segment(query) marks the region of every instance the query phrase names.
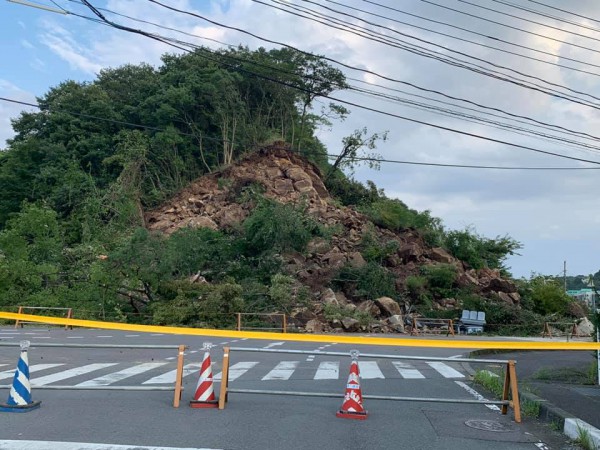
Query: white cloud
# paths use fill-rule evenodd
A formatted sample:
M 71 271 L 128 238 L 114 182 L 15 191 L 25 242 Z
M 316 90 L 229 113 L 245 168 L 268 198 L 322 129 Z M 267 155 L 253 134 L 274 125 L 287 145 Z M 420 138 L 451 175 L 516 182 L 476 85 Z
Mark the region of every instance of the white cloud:
M 4 101 L 0 101 L 0 149 L 4 148 L 5 140 L 14 136 L 10 120 L 18 116 L 22 110 L 33 111 L 37 109 L 17 104 Z M 8 80 L 0 79 L 0 96 L 20 101 L 32 103 L 37 103 L 34 95 L 23 90 Z

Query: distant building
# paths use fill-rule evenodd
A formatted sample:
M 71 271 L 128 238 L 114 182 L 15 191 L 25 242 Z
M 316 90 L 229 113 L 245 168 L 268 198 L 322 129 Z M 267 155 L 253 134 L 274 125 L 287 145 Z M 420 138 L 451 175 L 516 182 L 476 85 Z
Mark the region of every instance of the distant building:
M 594 304 L 595 296 L 594 291 L 590 288 L 586 288 L 578 290 L 567 290 L 567 295 L 584 303 L 590 308 L 592 308 Z

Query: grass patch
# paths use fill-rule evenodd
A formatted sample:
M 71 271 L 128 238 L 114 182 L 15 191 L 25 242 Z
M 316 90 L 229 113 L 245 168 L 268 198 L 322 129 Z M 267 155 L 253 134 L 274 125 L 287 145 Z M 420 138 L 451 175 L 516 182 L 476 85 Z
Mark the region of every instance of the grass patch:
M 578 424 L 577 429 L 578 436 L 574 442 L 585 450 L 598 450 L 594 443 L 592 439 L 588 430 L 583 428 L 582 429 Z
M 473 378 L 474 382 L 482 386 L 493 394 L 496 398 L 502 398 L 504 387 L 504 382 L 505 376 L 503 371 L 496 373 L 489 370 L 477 370 Z M 539 402 L 522 398 L 520 398 L 521 413 L 527 417 L 539 417 L 541 406 Z M 521 385 L 521 390 L 529 390 Z
M 565 367 L 567 368 L 541 368 L 533 374 L 532 378 L 536 380 L 552 382 L 559 382 L 571 384 L 593 385 L 596 384 L 596 362 L 594 362 L 583 368 Z

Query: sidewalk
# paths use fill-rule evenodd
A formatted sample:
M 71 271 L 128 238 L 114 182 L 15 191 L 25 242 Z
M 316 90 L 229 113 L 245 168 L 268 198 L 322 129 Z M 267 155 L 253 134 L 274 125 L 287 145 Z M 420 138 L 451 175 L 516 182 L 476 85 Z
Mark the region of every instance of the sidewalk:
M 524 396 L 528 396 L 528 390 L 538 397 L 542 404 L 542 418 L 551 421 L 561 422 L 565 420 L 564 431 L 570 438 L 578 438 L 578 426 L 588 429 L 598 448 L 600 448 L 600 386 L 596 384 L 581 384 L 583 376 L 573 377 L 578 379 L 569 380 L 564 376 L 559 377 L 561 381 L 552 379 L 552 375 L 563 369 L 568 373 L 586 370 L 595 359 L 595 352 L 587 351 L 518 351 L 509 353 L 501 353 L 501 359 L 514 359 L 517 363 L 517 374 L 520 386 L 529 389 L 520 389 Z M 544 375 L 551 379 L 541 380 Z M 588 423 L 588 427 L 580 422 Z

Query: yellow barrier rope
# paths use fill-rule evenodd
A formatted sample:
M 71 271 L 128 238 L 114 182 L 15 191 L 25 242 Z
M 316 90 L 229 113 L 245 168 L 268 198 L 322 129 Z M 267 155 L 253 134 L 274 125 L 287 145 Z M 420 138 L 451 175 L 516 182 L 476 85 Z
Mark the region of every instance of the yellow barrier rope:
M 594 342 L 550 342 L 470 340 L 418 339 L 408 338 L 404 336 L 392 337 L 367 337 L 333 334 L 329 335 L 256 332 L 159 326 L 144 325 L 62 318 L 4 312 L 0 312 L 0 319 L 15 320 L 48 324 L 63 325 L 71 325 L 77 327 L 109 329 L 115 330 L 198 336 L 220 337 L 302 342 L 335 342 L 341 344 L 392 346 L 401 347 L 426 347 L 435 348 L 480 349 L 533 350 L 600 350 L 600 343 Z

